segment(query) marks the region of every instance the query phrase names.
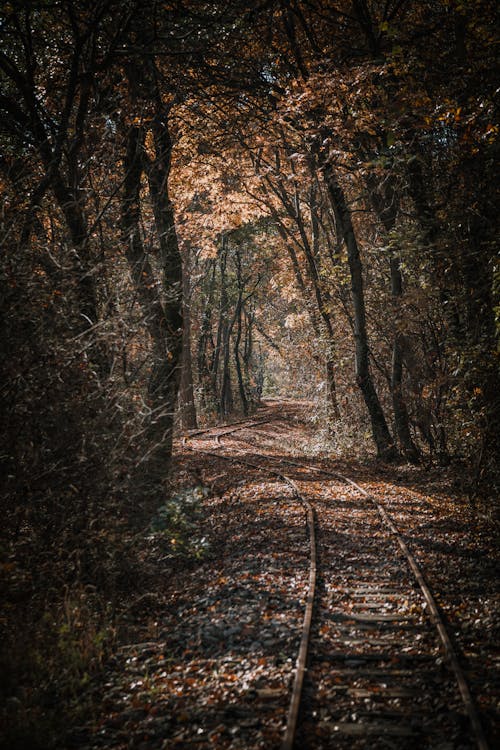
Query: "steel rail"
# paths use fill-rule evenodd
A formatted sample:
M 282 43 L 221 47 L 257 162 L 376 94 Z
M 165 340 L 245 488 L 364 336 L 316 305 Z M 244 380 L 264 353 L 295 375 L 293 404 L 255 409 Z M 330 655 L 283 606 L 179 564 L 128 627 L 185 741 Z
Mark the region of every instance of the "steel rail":
M 197 429 L 189 432 L 181 438 L 182 445 L 186 444 L 186 441 L 196 437 L 219 429 L 225 431 L 221 433 L 221 435 L 230 434 L 239 430 L 248 427 L 265 424 L 272 420 L 268 418 L 250 421 L 248 419 L 240 420 L 235 422 L 223 424 L 208 428 Z
M 461 698 L 472 728 L 478 750 L 490 750 L 477 708 L 455 649 L 436 601 L 419 565 L 399 530 L 383 505 L 371 494 L 353 480 L 339 473 L 282 458 L 277 458 L 263 454 L 262 459 L 302 468 L 341 480 L 355 488 L 375 506 L 383 521 L 393 534 L 417 582 L 429 609 L 429 616 L 438 633 L 458 686 Z M 301 494 L 295 482 L 278 471 L 264 467 L 241 457 L 228 456 L 218 452 L 190 447 L 184 437 L 183 444 L 190 450 L 246 465 L 259 470 L 264 469 L 282 479 L 292 487 L 307 511 L 307 515 L 311 546 L 309 586 L 304 617 L 302 634 L 286 728 L 281 750 L 293 750 L 296 728 L 300 706 L 310 636 L 317 569 L 316 540 L 314 512 L 312 506 Z M 220 438 L 251 426 L 248 422 L 242 424 L 216 437 L 217 443 L 221 445 Z M 272 422 L 271 418 L 263 422 Z M 210 432 L 209 428 L 201 432 Z
M 370 494 L 351 479 L 337 475 L 357 489 L 374 504 L 383 520 L 395 537 L 421 590 L 423 596 L 428 606 L 430 618 L 438 632 L 446 654 L 458 685 L 461 697 L 476 739 L 476 743 L 479 750 L 489 750 L 489 745 L 471 692 L 451 639 L 436 601 L 417 561 L 404 540 L 402 534 L 382 504 Z
M 297 496 L 304 505 L 307 511 L 307 518 L 309 531 L 310 551 L 310 562 L 308 590 L 304 615 L 301 640 L 296 665 L 295 673 L 284 738 L 282 744 L 282 750 L 292 750 L 294 744 L 297 724 L 302 696 L 304 678 L 307 667 L 307 659 L 310 640 L 316 585 L 317 571 L 317 553 L 315 519 L 313 507 L 301 494 L 296 484 L 287 477 L 283 476 L 285 480 L 294 490 Z
M 266 472 L 273 474 L 290 486 L 306 510 L 307 524 L 309 535 L 310 553 L 308 586 L 302 628 L 302 634 L 295 669 L 293 686 L 281 750 L 292 750 L 294 744 L 297 725 L 300 708 L 309 647 L 316 587 L 317 569 L 317 553 L 315 519 L 313 507 L 306 498 L 304 498 L 295 482 L 280 472 L 264 467 Z M 236 458 L 216 452 L 190 446 L 187 441 L 183 441 L 184 446 L 189 450 L 232 462 L 249 466 L 258 470 L 262 470 L 262 466 L 241 457 Z M 217 434 L 216 439 L 220 438 Z

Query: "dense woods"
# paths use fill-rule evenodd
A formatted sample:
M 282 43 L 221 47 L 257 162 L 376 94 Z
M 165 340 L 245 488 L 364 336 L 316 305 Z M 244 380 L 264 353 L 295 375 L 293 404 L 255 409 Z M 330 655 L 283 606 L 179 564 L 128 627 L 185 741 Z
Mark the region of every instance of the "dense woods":
M 495 4 L 487 0 L 399 1 L 269 0 L 265 2 L 186 2 L 26 0 L 4 4 L 0 12 L 1 350 L 1 484 L 3 519 L 0 571 L 5 590 L 1 660 L 6 694 L 22 680 L 25 732 L 43 723 L 60 701 L 71 702 L 126 627 L 120 618 L 122 593 L 141 583 L 134 577 L 136 535 L 146 527 L 171 488 L 173 435 L 238 415 L 252 415 L 263 395 L 296 396 L 313 400 L 317 439 L 339 454 L 431 466 L 453 466 L 473 506 L 490 514 L 498 489 L 499 368 L 497 347 L 500 276 L 496 246 L 498 206 L 496 187 L 498 145 Z M 19 710 L 12 702 L 5 711 L 10 722 Z M 27 747 L 20 738 L 9 747 Z

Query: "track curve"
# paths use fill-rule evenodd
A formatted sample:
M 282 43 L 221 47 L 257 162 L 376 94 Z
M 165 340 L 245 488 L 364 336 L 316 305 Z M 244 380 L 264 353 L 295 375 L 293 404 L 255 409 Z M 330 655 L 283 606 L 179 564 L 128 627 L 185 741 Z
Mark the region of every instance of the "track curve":
M 450 674 L 454 676 L 467 724 L 459 732 L 460 748 L 477 748 L 485 750 L 489 747 L 473 697 L 435 598 L 421 569 L 398 528 L 384 506 L 352 478 L 320 467 L 252 450 L 252 461 L 248 457 L 248 449 L 243 451 L 227 444 L 227 438 L 256 447 L 252 428 L 268 425 L 277 419 L 271 415 L 198 431 L 182 438 L 187 449 L 266 472 L 288 484 L 304 506 L 309 531 L 310 555 L 309 579 L 301 638 L 283 741 L 282 750 L 292 750 L 300 740 L 300 748 L 356 747 L 393 748 L 404 742 L 406 748 L 450 748 L 456 745 L 445 744 L 454 728 L 449 720 L 435 723 L 430 711 L 434 695 L 442 690 L 450 691 L 450 675 L 441 680 L 442 660 L 436 653 L 444 653 Z M 329 697 L 347 694 L 351 700 L 357 697 L 373 705 L 376 694 L 372 678 L 385 686 L 385 710 L 366 710 L 360 722 L 355 712 L 351 712 L 351 721 L 330 719 L 323 706 L 324 700 L 314 695 L 314 671 L 306 681 L 308 656 L 312 639 L 329 627 L 316 594 L 316 581 L 318 574 L 317 534 L 318 528 L 314 505 L 299 484 L 311 480 L 310 475 L 327 477 L 348 486 L 370 506 L 385 529 L 387 539 L 392 536 L 392 555 L 396 557 L 395 548 L 399 550 L 423 600 L 414 620 L 418 626 L 409 625 L 409 637 L 402 638 L 401 653 L 390 649 L 385 653 L 374 652 L 370 647 L 353 652 L 353 646 L 370 643 L 370 639 L 356 638 L 362 625 L 371 629 L 371 638 L 377 646 L 385 644 L 383 624 L 411 622 L 400 608 L 393 616 L 393 599 L 405 597 L 415 606 L 415 597 L 407 574 L 398 573 L 399 583 L 381 578 L 360 582 L 355 571 L 344 588 L 351 600 L 338 615 L 345 627 L 330 628 L 340 647 L 328 655 L 319 650 L 319 658 L 330 664 L 343 663 L 347 667 L 337 669 L 334 676 L 350 682 L 330 692 Z M 434 660 L 439 668 L 432 680 L 436 683 L 420 701 L 425 716 L 389 710 L 405 699 L 416 700 L 417 694 L 407 683 L 413 669 L 417 675 L 417 688 L 422 691 L 429 678 L 420 674 L 408 658 L 409 669 L 389 670 L 390 660 L 405 663 L 404 655 L 410 651 L 412 637 L 428 637 L 429 624 L 440 639 L 440 648 L 429 644 L 430 661 Z M 390 681 L 394 676 L 399 677 L 402 685 L 389 688 L 383 680 Z M 322 549 L 323 582 L 328 562 Z M 250 437 L 234 436 L 245 431 L 250 431 Z M 290 468 L 300 473 L 293 478 L 289 476 Z M 313 634 L 313 612 L 318 622 Z M 425 631 L 425 635 L 416 632 L 418 627 Z M 409 719 L 409 727 L 400 721 Z M 373 718 L 366 720 L 365 714 L 371 714 Z M 207 438 L 213 444 L 206 448 Z M 379 666 L 366 669 L 366 664 Z M 372 518 L 372 529 L 377 528 Z

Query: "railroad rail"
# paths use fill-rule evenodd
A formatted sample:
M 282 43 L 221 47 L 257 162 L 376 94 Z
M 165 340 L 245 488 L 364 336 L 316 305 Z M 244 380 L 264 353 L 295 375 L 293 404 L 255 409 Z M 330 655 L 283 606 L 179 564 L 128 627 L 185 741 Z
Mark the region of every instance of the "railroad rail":
M 349 477 L 309 464 L 253 451 L 253 461 L 244 453 L 223 453 L 224 438 L 277 420 L 274 416 L 250 419 L 193 432 L 182 439 L 187 449 L 269 473 L 289 485 L 306 510 L 310 552 L 309 577 L 301 637 L 282 746 L 282 750 L 292 750 L 300 738 L 300 748 L 342 746 L 341 736 L 345 739 L 345 747 L 365 747 L 368 740 L 370 748 L 396 748 L 395 741 L 403 741 L 406 748 L 435 747 L 435 739 L 424 745 L 421 740 L 434 731 L 424 719 L 420 725 L 413 715 L 389 710 L 377 711 L 372 705 L 378 693 L 373 686 L 373 680 L 383 686 L 380 693 L 393 709 L 404 699 L 421 699 L 427 689 L 431 701 L 445 689 L 450 690 L 450 675 L 443 674 L 443 666 L 429 635 L 429 622 L 438 637 L 449 671 L 453 675 L 468 723 L 462 734 L 461 748 L 476 747 L 480 750 L 489 750 L 489 745 L 472 695 L 456 650 L 436 601 L 422 570 L 393 519 L 379 500 Z M 363 717 L 375 717 L 375 721 L 355 722 L 356 712 L 351 711 L 352 720 L 325 720 L 325 708 L 321 699 L 314 699 L 314 674 L 308 674 L 314 633 L 313 613 L 323 626 L 316 626 L 316 634 L 329 625 L 317 593 L 318 563 L 318 523 L 314 505 L 299 486 L 304 476 L 294 479 L 284 473 L 284 467 L 290 467 L 345 483 L 364 500 L 363 519 L 369 506 L 385 529 L 395 544 L 420 592 L 421 599 L 417 618 L 393 613 L 394 601 L 404 597 L 411 602 L 415 613 L 415 597 L 408 574 L 393 566 L 394 578 L 372 576 L 374 561 L 387 556 L 387 551 L 371 552 L 371 562 L 367 560 L 366 583 L 359 579 L 360 570 L 356 568 L 336 594 L 348 602 L 335 613 L 330 640 L 344 648 L 333 651 L 323 646 L 314 657 L 320 666 L 325 661 L 333 677 L 331 695 L 360 699 L 370 705 L 362 713 Z M 427 669 L 433 660 L 436 667 L 430 681 L 437 683 L 431 691 L 425 673 L 413 666 L 418 659 L 410 651 L 413 638 L 423 638 L 429 641 L 430 658 L 423 658 Z M 395 624 L 405 634 L 398 650 L 393 648 L 381 653 L 371 650 L 370 643 L 386 645 L 383 629 Z M 436 732 L 444 746 L 451 747 L 442 741 L 454 727 L 445 723 Z M 319 721 L 323 729 L 311 744 L 309 729 Z M 204 440 L 208 437 L 216 445 L 211 449 L 192 444 L 193 439 Z M 389 669 L 392 662 L 413 665 L 412 669 Z M 303 706 L 306 681 L 308 693 L 309 716 Z M 255 441 L 239 435 L 235 440 L 255 446 Z M 403 685 L 388 686 L 394 677 L 407 682 Z M 417 688 L 407 687 L 415 672 L 417 676 Z M 368 627 L 371 637 L 355 637 Z M 366 650 L 351 652 L 361 642 Z M 300 727 L 298 713 L 306 714 Z M 343 521 L 347 529 L 352 521 L 349 517 Z M 378 528 L 372 516 L 370 523 L 372 529 Z M 410 719 L 410 726 L 400 723 L 404 718 Z M 380 662 L 382 668 L 366 667 Z

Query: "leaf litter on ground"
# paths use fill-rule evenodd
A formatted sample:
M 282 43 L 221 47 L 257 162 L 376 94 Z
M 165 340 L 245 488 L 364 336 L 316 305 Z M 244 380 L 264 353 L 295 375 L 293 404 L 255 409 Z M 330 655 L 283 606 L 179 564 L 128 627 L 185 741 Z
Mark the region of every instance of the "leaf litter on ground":
M 98 707 L 86 726 L 74 728 L 68 733 L 67 748 L 104 748 L 149 750 L 191 747 L 249 749 L 280 747 L 285 724 L 307 590 L 309 555 L 305 510 L 290 488 L 267 471 L 177 447 L 179 497 L 188 497 L 193 478 L 202 477 L 205 490 L 198 499 L 202 510 L 191 514 L 186 532 L 194 539 L 204 539 L 202 554 L 175 556 L 170 538 L 168 555 L 156 537 L 176 509 L 168 504 L 150 539 L 145 539 L 144 565 L 157 566 L 156 591 L 163 605 L 150 613 L 147 606 L 135 612 L 136 642 L 125 643 L 108 664 L 102 681 L 94 686 Z M 464 499 L 451 490 L 448 480 L 434 475 L 432 488 L 426 472 L 328 459 L 310 459 L 305 448 L 312 437 L 301 405 L 286 404 L 297 419 L 280 418 L 279 406 L 273 410 L 275 421 L 229 436 L 216 448 L 205 435 L 200 440 L 202 450 L 236 453 L 257 464 L 258 454 L 287 458 L 350 476 L 383 503 L 411 545 L 434 590 L 467 666 L 475 697 L 493 733 L 498 697 L 498 593 L 496 581 L 496 554 L 490 521 L 476 517 Z M 296 476 L 323 522 L 322 539 L 341 533 L 335 513 L 340 509 L 348 521 L 338 553 L 339 570 L 322 571 L 321 605 L 332 621 L 349 613 L 351 605 L 342 600 L 343 574 L 347 582 L 350 569 L 364 560 L 369 565 L 370 545 L 378 545 L 377 532 L 368 529 L 366 500 L 343 482 L 295 468 Z M 352 699 L 376 700 L 375 692 L 361 681 L 349 689 L 359 692 L 353 697 L 330 666 L 338 647 L 331 627 L 323 624 L 314 635 L 332 676 L 322 685 L 324 670 L 317 668 L 318 692 L 329 706 L 317 720 L 318 748 L 333 716 L 349 720 Z M 368 633 L 355 622 L 348 638 L 355 664 L 357 648 L 378 653 L 387 641 L 388 629 Z M 420 609 L 407 598 L 402 603 L 390 595 L 384 599 L 383 614 L 388 619 L 421 618 Z M 429 656 L 429 646 L 424 636 L 413 643 L 408 655 Z M 370 595 L 369 587 L 360 600 L 368 613 L 377 607 L 377 598 Z M 394 642 L 403 632 L 395 627 L 389 636 Z M 404 695 L 402 689 L 392 698 L 395 707 Z M 367 552 L 360 551 L 359 538 L 366 539 Z

